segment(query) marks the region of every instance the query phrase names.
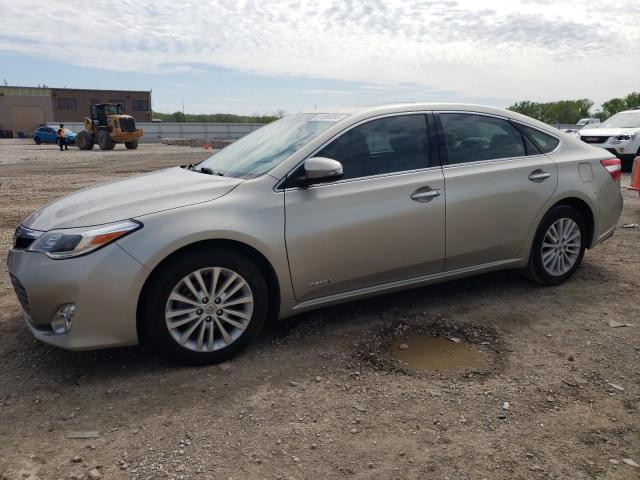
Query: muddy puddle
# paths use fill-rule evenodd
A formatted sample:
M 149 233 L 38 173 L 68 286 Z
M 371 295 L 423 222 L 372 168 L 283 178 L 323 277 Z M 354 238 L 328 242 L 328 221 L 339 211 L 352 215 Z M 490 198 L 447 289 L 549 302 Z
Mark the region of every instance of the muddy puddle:
M 416 370 L 428 372 L 448 372 L 466 370 L 484 369 L 487 365 L 487 359 L 485 353 L 474 348 L 472 344 L 458 338 L 451 339 L 443 337 L 437 337 L 415 334 L 411 334 L 394 338 L 391 343 L 390 354 L 391 358 Z

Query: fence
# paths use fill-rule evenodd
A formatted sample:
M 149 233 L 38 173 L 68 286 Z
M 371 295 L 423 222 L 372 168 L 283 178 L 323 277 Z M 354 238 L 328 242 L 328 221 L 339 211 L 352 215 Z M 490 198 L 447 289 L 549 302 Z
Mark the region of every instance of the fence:
M 204 140 L 236 140 L 262 127 L 265 124 L 245 123 L 166 123 L 162 122 L 144 123 L 136 123 L 137 128 L 144 129 L 144 135 L 140 141 L 144 143 L 158 143 L 167 138 L 172 138 Z M 65 128 L 77 133 L 83 129 L 85 125 L 81 122 L 65 122 Z M 56 128 L 59 124 L 54 122 L 47 122 L 47 126 Z

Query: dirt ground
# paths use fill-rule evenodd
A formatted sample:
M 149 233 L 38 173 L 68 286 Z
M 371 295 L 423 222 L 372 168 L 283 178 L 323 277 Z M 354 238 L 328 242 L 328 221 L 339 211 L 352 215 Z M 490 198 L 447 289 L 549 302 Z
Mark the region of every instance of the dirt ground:
M 98 478 L 117 479 L 332 479 L 336 478 L 429 479 L 640 479 L 640 468 L 627 464 L 640 461 L 640 228 L 619 228 L 611 240 L 587 253 L 582 266 L 568 283 L 556 288 L 542 288 L 527 282 L 516 272 L 495 273 L 338 306 L 302 315 L 268 328 L 257 343 L 226 365 L 190 369 L 170 364 L 145 347 L 77 353 L 58 350 L 35 341 L 25 327 L 5 269 L 0 272 L 0 479 Z M 0 257 L 6 255 L 14 228 L 32 211 L 63 194 L 104 181 L 207 157 L 203 149 L 142 145 L 138 151 L 81 152 L 74 148 L 62 153 L 54 147 L 4 141 L 0 146 Z M 487 356 L 487 368 L 439 373 L 419 373 L 388 358 L 393 337 L 410 332 L 452 335 L 472 343 Z M 619 226 L 640 222 L 639 194 L 624 189 L 625 207 Z M 72 439 L 73 432 L 89 433 L 92 438 Z M 614 328 L 611 321 L 633 325 Z

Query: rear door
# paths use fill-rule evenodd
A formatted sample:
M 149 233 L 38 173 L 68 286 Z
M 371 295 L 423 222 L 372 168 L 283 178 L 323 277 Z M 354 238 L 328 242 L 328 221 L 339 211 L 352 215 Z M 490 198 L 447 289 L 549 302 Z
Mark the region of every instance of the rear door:
M 518 258 L 534 220 L 557 187 L 557 170 L 553 160 L 541 153 L 541 149 L 505 118 L 469 112 L 439 112 L 436 116 L 440 128 L 445 160 L 443 168 L 447 192 L 446 205 L 446 271 Z
M 370 120 L 341 134 L 315 155 L 341 161 L 345 176 L 336 182 L 316 185 L 306 188 L 285 188 L 286 228 L 286 243 L 292 280 L 297 300 L 303 301 L 434 273 L 441 272 L 444 264 L 445 195 L 442 171 L 433 154 L 437 149 L 437 138 L 430 139 L 427 128 L 427 115 L 422 113 L 397 115 Z

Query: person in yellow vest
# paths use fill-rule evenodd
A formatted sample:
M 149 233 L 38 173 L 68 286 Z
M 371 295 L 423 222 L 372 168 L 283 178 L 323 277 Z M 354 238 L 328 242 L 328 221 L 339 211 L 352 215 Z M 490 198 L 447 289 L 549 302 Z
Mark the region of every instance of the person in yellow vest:
M 63 151 L 63 146 L 65 150 L 69 150 L 68 149 L 67 143 L 65 137 L 64 125 L 60 123 L 60 127 L 57 131 L 58 137 L 58 144 L 60 148 L 60 151 Z

